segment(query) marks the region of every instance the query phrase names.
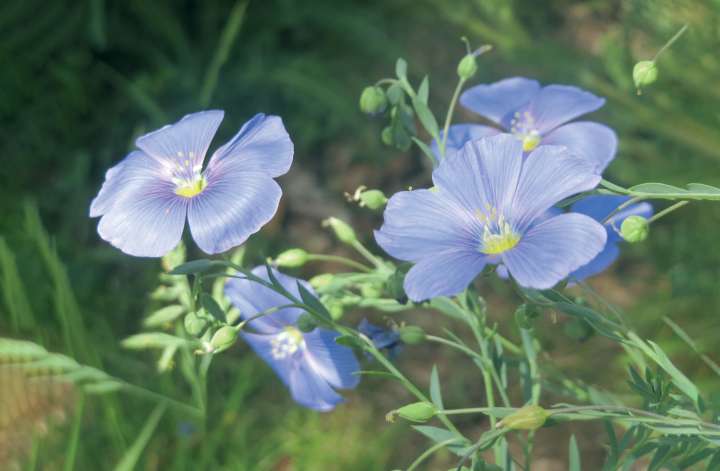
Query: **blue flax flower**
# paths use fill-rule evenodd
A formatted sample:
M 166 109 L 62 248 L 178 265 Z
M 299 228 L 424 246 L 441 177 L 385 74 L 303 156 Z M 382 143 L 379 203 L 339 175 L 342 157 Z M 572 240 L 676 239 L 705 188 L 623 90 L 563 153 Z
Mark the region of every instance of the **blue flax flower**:
M 222 252 L 241 244 L 274 216 L 282 193 L 274 178 L 287 172 L 292 162 L 293 145 L 279 117 L 259 114 L 246 123 L 231 140 L 215 151 L 204 170 L 203 163 L 211 141 L 224 116 L 224 111 L 212 110 L 188 115 L 176 123 L 139 137 L 136 141 L 137 149 L 107 171 L 102 188 L 90 207 L 90 217 L 101 217 L 97 230 L 101 237 L 127 254 L 137 256 L 160 257 L 179 244 L 187 217 L 193 238 L 204 252 L 212 254 Z
M 243 337 L 251 347 L 276 373 L 289 389 L 294 400 L 302 406 L 321 411 L 329 411 L 344 399 L 334 389 L 351 389 L 357 386 L 359 379 L 356 373 L 360 367 L 352 350 L 335 342 L 339 333 L 319 327 L 308 333 L 301 332 L 296 325 L 303 311 L 294 307 L 286 307 L 251 321 L 247 325 L 256 333 L 242 332 Z M 262 312 L 289 304 L 289 300 L 271 289 L 250 281 L 241 279 L 231 279 L 226 283 L 225 294 L 240 312 L 244 320 Z M 298 281 L 312 293 L 312 287 L 306 282 L 275 271 L 273 273 L 283 287 L 299 299 Z M 254 275 L 269 281 L 266 267 L 260 266 L 253 270 Z
M 525 152 L 533 151 L 539 145 L 564 145 L 577 155 L 592 162 L 597 173 L 601 173 L 615 156 L 617 145 L 617 137 L 611 129 L 599 123 L 582 121 L 568 123 L 576 118 L 604 106 L 605 100 L 576 87 L 563 85 L 550 85 L 543 87 L 535 80 L 519 77 L 513 77 L 490 84 L 477 85 L 461 94 L 460 103 L 466 108 L 481 115 L 496 124 L 499 128 L 475 124 L 462 124 L 451 126 L 448 134 L 447 155 L 453 155 L 469 140 L 506 132 L 512 133 L 522 144 Z
M 386 329 L 371 323 L 366 319 L 362 319 L 358 326 L 358 331 L 370 339 L 378 350 L 386 350 L 389 358 L 394 358 L 399 354 L 402 349 L 402 343 L 399 332 L 393 329 Z M 368 357 L 372 358 L 372 356 L 368 353 Z
M 460 293 L 488 264 L 504 264 L 518 284 L 527 288 L 548 289 L 594 258 L 605 245 L 607 234 L 602 225 L 588 216 L 574 213 L 546 217 L 547 210 L 564 198 L 594 188 L 600 179 L 588 161 L 576 157 L 561 146 L 541 146 L 524 158 L 521 142 L 508 133 L 468 142 L 453 158 L 444 159 L 432 175 L 433 189 L 398 192 L 390 199 L 384 214 L 384 224 L 375 234 L 377 243 L 393 257 L 415 263 L 405 277 L 404 288 L 410 299 L 420 301 L 433 297 Z
M 618 258 L 620 250 L 619 245 L 623 240 L 619 232 L 620 227 L 626 218 L 633 215 L 649 218 L 653 213 L 653 208 L 649 203 L 643 202 L 625 207 L 609 218 L 604 225 L 607 232 L 607 241 L 604 248 L 592 261 L 573 272 L 569 278 L 575 281 L 580 281 L 604 271 Z M 582 199 L 571 206 L 571 211 L 584 214 L 602 223 L 616 208 L 630 199 L 626 196 L 604 195 L 593 195 Z

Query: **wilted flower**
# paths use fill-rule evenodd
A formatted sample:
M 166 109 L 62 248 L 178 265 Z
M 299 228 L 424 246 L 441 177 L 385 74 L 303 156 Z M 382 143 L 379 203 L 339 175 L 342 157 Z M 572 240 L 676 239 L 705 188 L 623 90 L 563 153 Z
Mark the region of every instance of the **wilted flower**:
M 592 162 L 596 172 L 601 173 L 614 157 L 617 149 L 617 138 L 614 132 L 606 126 L 595 122 L 568 122 L 582 115 L 594 111 L 603 106 L 606 100 L 576 87 L 563 85 L 550 85 L 543 87 L 535 80 L 519 77 L 513 77 L 491 84 L 472 87 L 461 95 L 460 102 L 463 106 L 497 124 L 499 128 L 474 124 L 463 124 L 450 126 L 446 148 L 446 156 L 458 152 L 468 140 L 509 132 L 521 142 L 525 152 L 533 151 L 539 145 L 565 145 L 573 153 Z
M 248 326 L 256 333 L 242 331 L 241 335 L 261 358 L 270 365 L 290 391 L 294 400 L 302 406 L 322 411 L 329 411 L 344 399 L 333 388 L 351 389 L 357 386 L 360 378 L 355 374 L 360 368 L 351 348 L 336 344 L 335 340 L 340 334 L 320 327 L 308 333 L 303 333 L 296 325 L 303 312 L 300 308 L 286 307 L 248 322 Z M 225 292 L 244 320 L 262 312 L 289 304 L 289 300 L 271 289 L 248 280 L 232 279 L 227 282 Z M 283 287 L 299 299 L 298 281 L 312 293 L 312 287 L 306 282 L 274 271 L 274 275 Z M 262 266 L 253 269 L 254 275 L 269 281 L 266 267 Z
M 510 135 L 504 134 L 469 142 L 455 157 L 443 160 L 433 174 L 434 189 L 399 192 L 391 198 L 384 214 L 384 224 L 375 234 L 378 244 L 393 257 L 415 263 L 405 277 L 404 288 L 411 300 L 419 301 L 437 296 L 457 294 L 463 290 L 487 264 L 503 263 L 520 286 L 541 289 L 550 288 L 596 256 L 605 245 L 607 233 L 601 224 L 587 216 L 575 213 L 547 216 L 548 209 L 563 199 L 596 186 L 600 178 L 595 172 L 592 164 L 569 153 L 566 148 L 558 146 L 542 146 L 523 159 L 522 143 Z
M 170 251 L 180 241 L 187 217 L 192 235 L 198 246 L 206 253 L 219 253 L 241 244 L 271 219 L 276 212 L 282 192 L 274 178 L 287 172 L 292 162 L 293 145 L 279 117 L 259 114 L 246 123 L 234 137 L 214 153 L 203 170 L 203 162 L 211 141 L 224 116 L 224 111 L 213 110 L 189 114 L 176 123 L 142 136 L 136 140 L 137 150 L 133 151 L 122 161 L 107 171 L 104 184 L 90 207 L 90 217 L 101 217 L 98 228 L 101 237 L 127 254 L 138 256 L 159 257 Z
M 653 212 L 652 206 L 645 201 L 622 209 L 612 216 L 604 223 L 607 233 L 607 241 L 604 248 L 592 261 L 573 272 L 570 278 L 574 280 L 582 280 L 606 270 L 619 256 L 619 244 L 623 239 L 619 232 L 620 227 L 626 219 L 632 216 L 650 217 Z M 587 215 L 601 223 L 619 206 L 631 199 L 626 196 L 604 195 L 591 195 L 577 202 L 571 206 L 571 211 Z
M 388 356 L 393 359 L 402 349 L 402 343 L 399 332 L 394 329 L 386 329 L 371 323 L 366 319 L 362 319 L 358 326 L 358 331 L 370 339 L 378 350 L 387 350 Z

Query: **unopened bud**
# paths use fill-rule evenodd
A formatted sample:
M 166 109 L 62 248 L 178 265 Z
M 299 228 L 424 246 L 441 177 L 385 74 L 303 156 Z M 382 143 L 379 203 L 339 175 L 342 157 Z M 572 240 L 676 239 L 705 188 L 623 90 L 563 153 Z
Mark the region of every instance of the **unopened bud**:
M 497 427 L 503 427 L 514 430 L 534 430 L 540 428 L 545 422 L 550 415 L 545 409 L 537 405 L 528 405 L 519 409 L 499 422 Z
M 291 268 L 295 268 L 303 266 L 308 260 L 308 254 L 305 250 L 297 248 L 293 248 L 295 249 L 290 249 L 283 252 L 278 255 L 275 260 L 275 264 L 279 267 Z
M 417 402 L 406 405 L 387 414 L 385 419 L 389 422 L 394 422 L 396 416 L 399 416 L 404 419 L 414 422 L 425 422 L 427 421 L 436 415 L 437 410 L 434 405 L 428 402 Z
M 382 209 L 386 204 L 388 200 L 384 193 L 382 191 L 375 189 L 363 191 L 358 194 L 358 198 L 360 205 L 368 208 L 372 210 Z
M 297 320 L 297 327 L 301 332 L 306 333 L 313 331 L 317 327 L 317 323 L 315 321 L 312 316 L 307 313 L 303 313 Z
M 236 329 L 233 327 L 225 325 L 216 331 L 210 341 L 211 353 L 219 353 L 231 347 L 236 342 L 238 334 Z
M 650 85 L 656 81 L 658 76 L 658 70 L 654 61 L 644 60 L 635 64 L 632 75 L 635 86 L 639 90 L 644 87 Z
M 323 226 L 331 228 L 334 232 L 337 238 L 342 242 L 348 244 L 352 244 L 356 242 L 357 238 L 354 229 L 345 222 L 335 217 L 331 217 L 323 221 Z
M 472 78 L 476 73 L 478 69 L 477 62 L 475 54 L 471 53 L 465 56 L 459 63 L 457 69 L 457 73 L 460 78 L 466 80 Z
M 623 239 L 631 243 L 643 242 L 648 236 L 649 232 L 649 223 L 647 219 L 641 216 L 633 215 L 628 217 L 622 222 L 620 230 Z
M 399 336 L 402 342 L 410 345 L 419 343 L 425 340 L 426 335 L 423 329 L 417 326 L 403 326 L 398 329 Z
M 376 299 L 381 297 L 382 293 L 382 288 L 374 284 L 370 283 L 366 283 L 361 285 L 360 286 L 360 292 L 362 297 L 366 299 Z
M 367 86 L 362 92 L 359 103 L 360 108 L 363 113 L 374 115 L 381 113 L 386 109 L 388 101 L 383 89 L 377 86 Z
M 204 331 L 208 324 L 207 320 L 200 317 L 194 312 L 190 312 L 185 316 L 184 321 L 184 326 L 187 333 L 192 336 L 200 336 Z
M 316 290 L 321 290 L 329 286 L 333 282 L 334 276 L 329 273 L 326 273 L 315 276 L 309 280 L 310 285 Z

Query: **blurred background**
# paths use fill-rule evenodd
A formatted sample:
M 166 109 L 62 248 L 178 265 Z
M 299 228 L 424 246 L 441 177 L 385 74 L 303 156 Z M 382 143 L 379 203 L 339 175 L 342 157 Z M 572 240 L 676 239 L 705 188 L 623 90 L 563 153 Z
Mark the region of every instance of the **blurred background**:
M 180 400 L 190 394 L 176 372 L 155 374 L 157 357 L 122 350 L 119 340 L 140 330 L 142 316 L 155 307 L 146 295 L 157 285 L 158 261 L 128 257 L 99 239 L 87 209 L 107 170 L 130 150 L 136 137 L 199 109 L 221 108 L 227 112 L 213 148 L 232 136 L 243 122 L 259 111 L 282 116 L 296 146 L 294 169 L 280 181 L 286 195 L 278 216 L 250 244 L 251 261 L 257 262 L 287 247 L 301 246 L 315 252 L 343 253 L 319 222 L 332 214 L 351 220 L 368 241 L 380 217 L 348 205 L 343 194 L 363 184 L 391 192 L 427 182 L 429 174 L 417 149 L 403 153 L 380 144 L 381 123 L 367 119 L 356 107 L 361 88 L 393 73 L 396 58 L 407 58 L 412 80 L 431 75 L 430 107 L 444 113 L 456 80 L 455 66 L 464 53 L 463 35 L 474 45 L 489 43 L 496 49 L 481 58 L 476 84 L 521 74 L 544 82 L 579 85 L 609 100 L 591 119 L 613 126 L 620 138 L 619 154 L 606 175 L 624 186 L 647 181 L 720 183 L 720 2 L 716 0 L 580 1 L 554 0 L 329 0 L 201 1 L 10 0 L 0 7 L 0 335 L 30 340 Z M 139 470 L 379 470 L 405 466 L 429 444 L 403 424 L 386 424 L 384 413 L 409 400 L 401 388 L 385 379 L 367 378 L 333 414 L 319 414 L 296 407 L 270 369 L 240 344 L 216 360 L 210 372 L 210 414 L 205 429 L 176 413 L 164 417 L 141 459 Z M 627 322 L 660 344 L 707 393 L 718 390 L 717 380 L 660 319 L 667 314 L 692 336 L 700 350 L 717 359 L 720 258 L 717 242 L 720 205 L 695 203 L 656 224 L 647 243 L 625 248 L 622 259 L 609 272 L 590 281 L 594 288 L 624 310 Z M 42 441 L 26 445 L 36 469 L 62 469 L 69 437 L 79 437 L 75 469 L 110 469 L 125 454 L 154 404 L 122 396 L 87 399 L 82 417 L 51 429 Z M 539 328 L 547 354 L 561 367 L 590 383 L 623 394 L 628 392 L 622 354 L 617 346 L 556 319 L 546 319 Z M 462 406 L 483 401 L 478 372 L 447 352 L 420 345 L 406 348 L 398 363 L 423 385 L 429 360 L 439 364 L 447 405 Z M 604 457 L 593 424 L 538 434 L 536 469 L 564 469 L 568 433 L 575 432 L 589 470 Z M 659 61 L 660 79 L 638 96 L 632 83 L 632 64 L 652 56 L 685 23 L 690 29 Z M 512 293 L 499 282 L 483 285 L 501 329 L 512 337 Z M 396 317 L 439 330 L 449 321 L 423 311 Z M 382 314 L 357 311 L 346 316 L 352 324 L 364 317 L 385 325 Z M 448 469 L 454 458 L 441 453 L 425 469 Z M 469 416 L 462 426 L 484 430 L 483 419 Z M 299 274 L 305 276 L 334 268 L 315 264 Z M 455 121 L 476 119 L 461 112 Z

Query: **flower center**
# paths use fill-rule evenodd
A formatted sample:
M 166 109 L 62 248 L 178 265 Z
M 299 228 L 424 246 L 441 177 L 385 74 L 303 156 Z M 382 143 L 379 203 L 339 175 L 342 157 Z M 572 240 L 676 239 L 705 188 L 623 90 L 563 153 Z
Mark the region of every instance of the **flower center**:
M 201 193 L 207 185 L 207 180 L 199 173 L 188 179 L 173 179 L 176 186 L 175 191 L 176 194 L 187 198 L 191 198 Z
M 535 127 L 535 120 L 528 110 L 523 112 L 516 112 L 510 124 L 510 128 L 511 132 L 516 138 L 522 142 L 524 152 L 529 152 L 535 149 L 541 142 L 541 136 L 539 131 Z
M 283 359 L 293 354 L 301 348 L 304 348 L 305 343 L 301 332 L 296 327 L 286 326 L 283 331 L 275 335 L 273 339 L 271 339 L 271 354 L 275 360 Z
M 505 219 L 504 215 L 498 213 L 496 209 L 487 205 L 484 211 L 476 210 L 476 215 L 484 225 L 479 251 L 485 254 L 492 255 L 496 255 L 502 253 L 511 249 L 517 245 L 522 237 L 515 231 L 510 223 Z

